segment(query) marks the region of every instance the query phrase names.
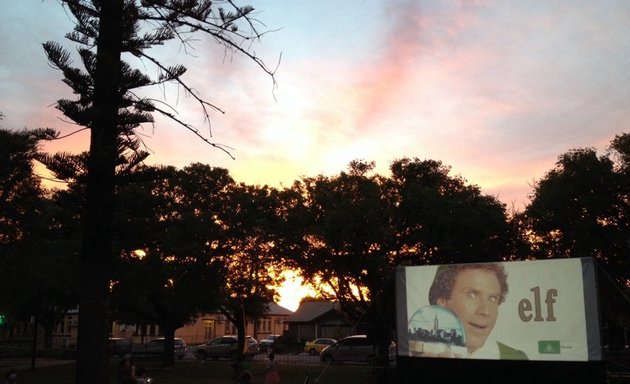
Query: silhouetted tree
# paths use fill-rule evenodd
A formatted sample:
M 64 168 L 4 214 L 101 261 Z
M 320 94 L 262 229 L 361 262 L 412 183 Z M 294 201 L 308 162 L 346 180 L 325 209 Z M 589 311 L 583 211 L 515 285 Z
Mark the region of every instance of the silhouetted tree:
M 139 142 L 134 130 L 141 124 L 153 121 L 152 113 L 157 112 L 184 126 L 211 145 L 221 148 L 204 137 L 193 127 L 180 120 L 171 111 L 159 107 L 150 99 L 139 96 L 139 88 L 174 81 L 199 102 L 205 116 L 209 118 L 208 109 L 215 108 L 196 93 L 181 78 L 187 68 L 180 65 L 167 65 L 148 53 L 150 48 L 175 39 L 185 46 L 191 44 L 191 33 L 197 32 L 208 36 L 229 49 L 245 55 L 269 74 L 274 75 L 258 57 L 248 51 L 250 41 L 260 36 L 251 17 L 252 7 L 234 5 L 231 1 L 189 0 L 115 0 L 109 1 L 61 0 L 76 21 L 75 28 L 66 37 L 80 46 L 78 50 L 84 70 L 72 66 L 70 54 L 57 43 L 49 42 L 44 45 L 50 63 L 63 72 L 65 83 L 71 87 L 77 96 L 76 100 L 59 99 L 57 106 L 66 116 L 78 124 L 90 129 L 90 147 L 88 156 L 83 240 L 81 251 L 81 291 L 77 370 L 76 383 L 96 382 L 104 384 L 108 382 L 107 347 L 109 282 L 114 258 L 112 244 L 114 202 L 115 170 L 122 149 L 131 149 Z M 124 53 L 158 68 L 158 76 L 154 80 L 121 59 Z
M 221 295 L 220 310 L 236 327 L 238 334 L 238 361 L 242 360 L 246 339 L 246 324 L 248 320 L 255 321 L 268 312 L 268 303 L 273 302 L 276 293 L 273 287 L 279 285 L 282 280 L 281 272 L 284 265 L 283 260 L 276 249 L 277 229 L 279 222 L 278 210 L 282 209 L 277 190 L 266 186 L 250 186 L 241 183 L 230 185 L 226 192 L 227 202 L 217 215 L 224 232 L 222 240 L 216 243 L 221 252 L 216 254 L 216 260 L 223 266 L 225 282 L 220 291 Z M 236 370 L 241 367 L 237 363 Z
M 563 257 L 610 256 L 621 251 L 619 240 L 615 241 L 615 237 L 621 235 L 617 227 L 620 203 L 618 194 L 619 186 L 613 163 L 607 156 L 597 156 L 595 149 L 576 149 L 559 156 L 556 167 L 547 173 L 544 178 L 537 182 L 532 200 L 525 210 L 535 236 L 534 251 L 541 257 Z
M 401 264 L 433 264 L 459 262 L 502 260 L 509 257 L 513 232 L 507 221 L 504 205 L 493 197 L 482 195 L 479 187 L 467 185 L 462 178 L 449 176 L 450 169 L 437 161 L 404 158 L 391 164 L 392 178 L 368 175 L 375 164 L 361 161 L 352 161 L 348 171 L 334 177 L 305 178 L 292 186 L 293 194 L 285 196 L 291 207 L 288 219 L 295 233 L 287 232 L 287 237 L 293 240 L 301 271 L 308 281 L 321 286 L 320 294 L 339 300 L 344 311 L 369 325 L 368 332 L 379 344 L 382 356 L 386 356 L 394 323 L 394 268 Z
M 630 270 L 630 261 L 627 257 L 630 253 L 630 229 L 627 168 L 628 150 L 627 135 L 617 136 L 612 143 L 609 154 L 598 157 L 596 150 L 592 148 L 575 149 L 559 156 L 555 168 L 546 173 L 544 178 L 536 183 L 534 194 L 524 213 L 533 254 L 540 258 L 583 257 L 594 257 L 600 267 L 600 298 L 605 317 L 613 316 L 616 311 L 628 311 L 628 305 L 619 306 L 619 303 L 628 302 L 627 298 L 620 301 L 618 295 L 621 287 L 627 289 L 627 283 Z M 612 159 L 616 157 L 620 161 L 616 162 Z
M 219 295 L 224 285 L 225 277 L 221 275 L 222 267 L 216 259 L 217 247 L 213 246 L 217 240 L 223 238 L 223 230 L 216 213 L 228 203 L 222 194 L 233 182 L 225 169 L 195 164 L 180 170 L 170 167 L 140 169 L 132 175 L 135 180 L 121 187 L 117 195 L 117 204 L 115 246 L 120 249 L 121 257 L 116 265 L 112 293 L 113 307 L 117 320 L 133 324 L 158 324 L 165 337 L 164 366 L 172 366 L 174 362 L 173 345 L 175 330 L 201 313 L 216 309 L 219 305 Z
M 394 235 L 391 225 L 391 210 L 383 196 L 381 177 L 367 175 L 373 170 L 374 164 L 355 160 L 349 166 L 349 170 L 334 177 L 321 176 L 303 179 L 292 186 L 296 196 L 304 196 L 303 207 L 295 206 L 293 210 L 294 230 L 298 232 L 302 239 L 299 243 L 299 267 L 303 275 L 310 283 L 315 285 L 322 296 L 339 301 L 342 310 L 361 325 L 369 325 L 367 332 L 381 347 L 381 355 L 386 357 L 393 327 L 393 269 L 395 264 L 391 250 L 394 243 Z
M 395 209 L 392 220 L 397 236 L 397 249 L 399 262 L 415 264 L 439 264 L 459 262 L 488 261 L 499 261 L 510 257 L 512 237 L 514 233 L 507 220 L 505 206 L 494 197 L 482 194 L 480 188 L 475 185 L 468 185 L 462 177 L 449 175 L 450 169 L 439 161 L 404 158 L 393 162 L 390 167 L 392 174 L 387 195 Z
M 64 206 L 61 193 L 49 193 L 43 189 L 33 169 L 34 162 L 39 156 L 38 141 L 54 138 L 55 134 L 53 130 L 24 130 L 15 132 L 0 130 L 0 252 L 0 304 L 0 312 L 11 314 L 13 320 L 34 318 L 44 330 L 44 348 L 52 348 L 52 333 L 69 308 L 77 307 L 76 282 L 78 274 L 73 268 L 76 264 L 78 232 L 77 224 L 71 217 L 74 206 Z
M 38 141 L 54 138 L 55 134 L 53 130 L 33 130 L 11 131 L 4 129 L 0 129 L 0 246 L 7 245 L 23 239 L 24 221 L 28 219 L 28 215 L 32 213 L 33 207 L 43 195 L 40 179 L 36 176 L 33 167 L 38 154 Z

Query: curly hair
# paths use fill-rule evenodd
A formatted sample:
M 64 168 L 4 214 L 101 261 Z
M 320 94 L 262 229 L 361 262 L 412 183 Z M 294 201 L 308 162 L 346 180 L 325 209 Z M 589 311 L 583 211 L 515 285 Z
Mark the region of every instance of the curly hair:
M 504 302 L 509 289 L 507 282 L 507 274 L 501 263 L 471 263 L 467 264 L 458 264 L 440 265 L 437 270 L 433 282 L 429 291 L 429 301 L 431 305 L 436 305 L 439 298 L 450 299 L 456 276 L 461 272 L 470 269 L 481 269 L 495 274 L 499 282 L 501 289 L 501 295 L 499 299 L 499 304 Z

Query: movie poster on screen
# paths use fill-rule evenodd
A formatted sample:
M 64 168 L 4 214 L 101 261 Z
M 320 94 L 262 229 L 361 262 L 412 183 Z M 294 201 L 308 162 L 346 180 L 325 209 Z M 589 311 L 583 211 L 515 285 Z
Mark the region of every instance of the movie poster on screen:
M 400 356 L 513 360 L 574 361 L 601 360 L 601 351 L 594 262 L 590 257 L 481 264 L 498 264 L 503 271 L 503 278 L 493 278 L 497 269 L 494 265 L 476 272 L 474 264 L 458 264 L 399 267 L 397 273 L 398 350 Z M 442 299 L 450 284 L 457 287 L 457 295 Z M 506 290 L 502 300 L 500 294 Z

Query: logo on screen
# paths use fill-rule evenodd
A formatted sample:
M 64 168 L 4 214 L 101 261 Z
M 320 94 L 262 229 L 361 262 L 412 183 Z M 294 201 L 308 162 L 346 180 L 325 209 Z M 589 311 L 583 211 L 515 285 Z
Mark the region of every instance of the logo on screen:
M 538 343 L 538 347 L 539 353 L 544 354 L 560 354 L 560 341 L 556 340 L 540 340 Z

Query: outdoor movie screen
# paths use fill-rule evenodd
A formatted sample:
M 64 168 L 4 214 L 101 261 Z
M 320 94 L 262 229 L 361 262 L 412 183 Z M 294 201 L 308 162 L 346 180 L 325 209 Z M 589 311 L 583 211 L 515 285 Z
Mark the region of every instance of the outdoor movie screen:
M 455 264 L 399 267 L 397 271 L 397 303 L 398 355 L 413 357 L 464 358 L 503 360 L 582 361 L 601 360 L 601 349 L 594 261 L 590 258 L 572 258 L 529 261 Z

